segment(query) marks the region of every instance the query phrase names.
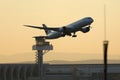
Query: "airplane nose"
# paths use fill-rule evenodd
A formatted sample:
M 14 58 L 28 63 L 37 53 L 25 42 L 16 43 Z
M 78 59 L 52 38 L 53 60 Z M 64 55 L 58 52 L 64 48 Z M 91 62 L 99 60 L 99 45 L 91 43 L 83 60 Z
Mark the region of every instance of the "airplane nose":
M 91 17 L 91 23 L 94 22 L 94 21 Z
M 94 22 L 93 18 L 89 17 L 88 18 L 90 22 L 90 23 Z
M 94 22 L 93 18 L 89 17 L 84 18 L 87 19 L 88 22 L 90 23 Z

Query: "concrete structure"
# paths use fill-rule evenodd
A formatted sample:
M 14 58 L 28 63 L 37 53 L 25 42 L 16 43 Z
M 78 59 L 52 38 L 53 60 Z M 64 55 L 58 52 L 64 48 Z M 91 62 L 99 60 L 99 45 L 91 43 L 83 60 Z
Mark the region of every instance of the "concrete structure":
M 58 64 L 54 65 L 50 64 L 44 64 L 43 67 L 43 80 L 103 80 L 103 75 L 104 71 L 103 71 L 104 69 L 102 64 Z M 39 80 L 38 73 L 38 69 L 36 64 L 0 64 L 0 80 Z M 119 80 L 120 78 L 120 64 L 109 64 L 108 67 L 108 80 Z

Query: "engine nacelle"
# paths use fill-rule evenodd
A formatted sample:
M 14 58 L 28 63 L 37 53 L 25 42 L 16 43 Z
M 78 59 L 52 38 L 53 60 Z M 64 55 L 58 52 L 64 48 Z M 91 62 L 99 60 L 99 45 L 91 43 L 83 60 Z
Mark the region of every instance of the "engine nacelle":
M 83 28 L 80 30 L 84 33 L 85 33 L 90 31 L 90 27 L 85 27 L 87 28 Z

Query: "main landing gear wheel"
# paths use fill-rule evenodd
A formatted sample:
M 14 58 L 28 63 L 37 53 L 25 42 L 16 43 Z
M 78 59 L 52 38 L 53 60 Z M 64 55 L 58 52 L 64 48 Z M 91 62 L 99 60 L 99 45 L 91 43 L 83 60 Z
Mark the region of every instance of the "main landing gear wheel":
M 77 35 L 73 35 L 72 37 L 77 37 Z
M 75 31 L 72 36 L 73 37 L 77 37 L 77 35 L 75 35 Z

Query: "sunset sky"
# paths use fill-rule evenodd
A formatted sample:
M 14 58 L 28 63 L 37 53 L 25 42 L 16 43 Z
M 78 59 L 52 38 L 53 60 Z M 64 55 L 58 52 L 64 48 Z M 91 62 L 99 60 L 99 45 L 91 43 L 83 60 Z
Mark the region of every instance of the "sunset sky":
M 109 49 L 108 51 L 109 55 L 109 59 L 120 59 L 120 29 L 120 0 L 0 0 L 0 40 L 0 49 L 0 62 L 10 62 L 14 61 L 18 62 L 23 61 L 34 61 L 34 57 L 35 51 L 32 51 L 32 45 L 35 44 L 34 38 L 31 37 L 36 36 L 45 35 L 44 31 L 25 27 L 22 25 L 28 24 L 41 26 L 41 24 L 45 24 L 49 27 L 59 27 L 67 25 L 73 22 L 82 18 L 90 16 L 94 19 L 94 23 L 91 25 L 92 27 L 91 31 L 85 34 L 81 32 L 77 32 L 77 36 L 76 38 L 68 37 L 68 36 L 54 40 L 49 40 L 54 46 L 54 50 L 49 52 L 48 54 L 45 54 L 44 59 L 45 61 L 54 60 L 69 60 L 73 61 L 78 60 L 99 59 L 103 59 L 103 50 L 104 30 L 104 14 L 103 10 L 104 6 L 104 2 L 106 5 L 106 16 L 107 36 L 107 40 L 109 40 Z M 1 56 L 11 56 L 8 59 Z M 20 56 L 22 57 L 19 59 L 13 55 Z

